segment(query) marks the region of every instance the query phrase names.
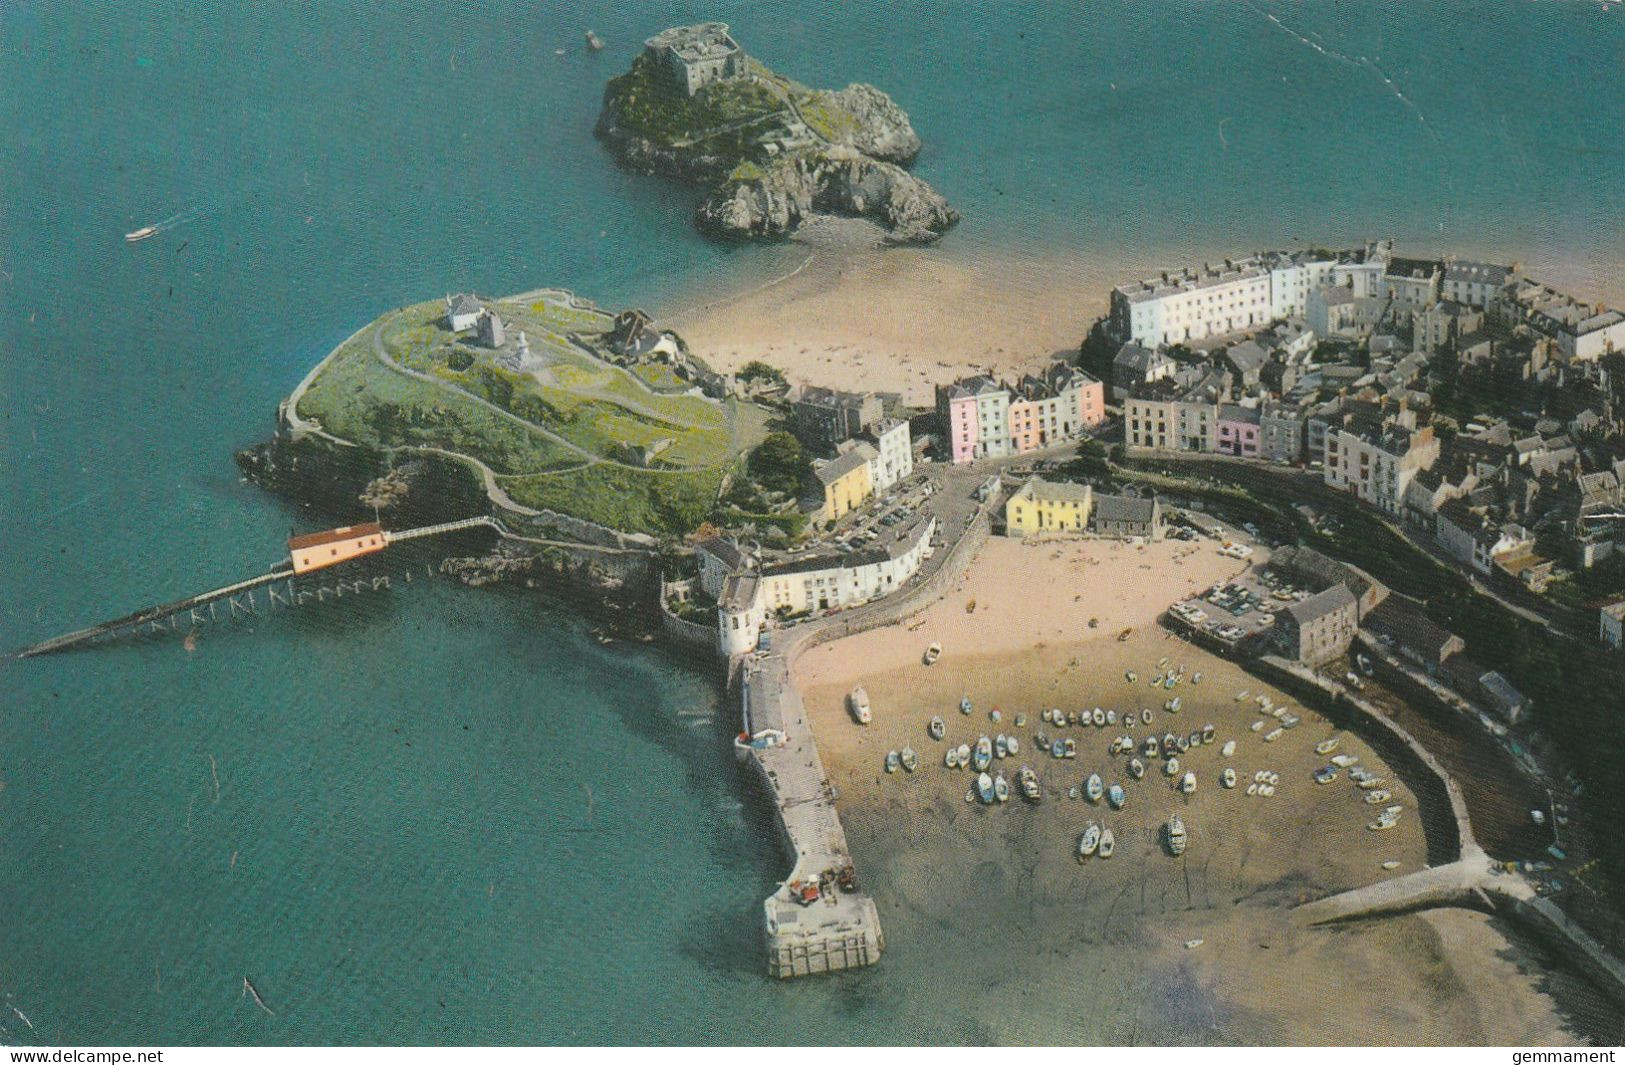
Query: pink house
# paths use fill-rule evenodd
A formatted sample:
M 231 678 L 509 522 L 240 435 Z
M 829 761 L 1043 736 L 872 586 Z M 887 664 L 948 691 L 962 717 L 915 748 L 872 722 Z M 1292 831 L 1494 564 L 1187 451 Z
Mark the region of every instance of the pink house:
M 974 390 L 957 383 L 949 386 L 939 386 L 937 390 L 937 409 L 941 425 L 947 436 L 946 441 L 951 461 L 956 464 L 970 462 L 976 455 L 979 438 L 977 399 Z
M 1091 428 L 1105 422 L 1105 386 L 1101 381 L 1086 373 L 1079 371 L 1083 383 L 1078 391 L 1079 413 L 1080 421 L 1083 426 Z
M 1219 453 L 1243 457 L 1255 458 L 1260 455 L 1261 432 L 1259 411 L 1255 408 L 1244 407 L 1232 404 L 1220 405 L 1216 426 L 1217 432 L 1217 449 Z

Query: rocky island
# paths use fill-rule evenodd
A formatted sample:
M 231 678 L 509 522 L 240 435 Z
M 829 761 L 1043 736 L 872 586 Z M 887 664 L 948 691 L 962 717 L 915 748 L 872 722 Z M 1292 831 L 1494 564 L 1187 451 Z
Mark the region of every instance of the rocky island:
M 922 244 L 936 240 L 960 218 L 941 195 L 906 169 L 922 146 L 906 114 L 882 90 L 859 83 L 838 91 L 813 90 L 776 73 L 745 53 L 721 22 L 670 28 L 649 39 L 628 72 L 609 81 L 596 131 L 623 167 L 712 186 L 695 215 L 696 226 L 708 234 L 734 240 L 786 237 L 811 218 L 822 215 L 868 218 L 885 229 L 892 244 Z

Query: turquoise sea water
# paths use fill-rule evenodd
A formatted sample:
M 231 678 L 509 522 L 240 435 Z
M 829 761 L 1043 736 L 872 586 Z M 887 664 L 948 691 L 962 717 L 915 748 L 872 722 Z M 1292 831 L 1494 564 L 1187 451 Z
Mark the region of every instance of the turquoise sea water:
M 1062 248 L 1129 262 L 1396 233 L 1416 247 L 1503 250 L 1609 288 L 1625 252 L 1620 226 L 1625 13 L 1583 3 L 929 5 L 867 2 L 813 10 L 778 4 L 264 6 L 20 4 L 0 9 L 0 479 L 0 645 L 10 646 L 261 570 L 300 514 L 237 479 L 230 452 L 267 435 L 274 405 L 324 351 L 384 308 L 467 287 L 491 294 L 561 284 L 617 307 L 740 287 L 794 258 L 786 249 L 718 249 L 688 229 L 692 192 L 615 171 L 590 136 L 601 86 L 649 32 L 676 22 L 718 16 L 774 67 L 821 85 L 873 79 L 908 108 L 927 145 L 918 166 L 967 216 L 939 253 L 1043 255 Z M 174 640 L 0 666 L 0 1039 L 93 1042 L 911 1041 L 1000 1030 L 963 1011 L 935 1030 L 952 979 L 899 916 L 885 965 L 860 975 L 781 986 L 760 977 L 756 905 L 781 868 L 772 831 L 725 753 L 731 723 L 708 677 L 655 650 L 598 646 L 569 612 L 529 596 L 421 582 L 376 599 L 205 635 L 193 654 Z M 179 213 L 183 223 L 134 248 L 120 234 Z M 588 26 L 610 41 L 597 57 L 579 45 Z M 249 974 L 276 1015 L 241 997 Z

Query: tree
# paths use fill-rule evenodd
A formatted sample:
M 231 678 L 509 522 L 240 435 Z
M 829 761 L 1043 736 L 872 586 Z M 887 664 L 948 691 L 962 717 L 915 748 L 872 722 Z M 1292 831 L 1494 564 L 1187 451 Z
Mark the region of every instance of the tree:
M 778 431 L 770 434 L 750 455 L 747 466 L 752 477 L 766 489 L 793 496 L 799 492 L 802 483 L 810 470 L 810 461 L 796 438 L 788 432 Z
M 747 382 L 759 380 L 765 380 L 774 385 L 786 385 L 786 379 L 782 371 L 777 368 L 759 360 L 751 360 L 735 375 L 739 380 Z

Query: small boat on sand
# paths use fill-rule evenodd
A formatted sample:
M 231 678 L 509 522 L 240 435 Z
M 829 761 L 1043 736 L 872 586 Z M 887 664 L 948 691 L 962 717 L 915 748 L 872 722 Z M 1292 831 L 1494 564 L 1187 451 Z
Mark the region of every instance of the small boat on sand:
M 1398 817 L 1385 812 L 1374 821 L 1367 824 L 1367 829 L 1374 832 L 1378 832 L 1387 830 L 1397 826 L 1398 822 Z
M 928 666 L 933 665 L 940 657 L 942 653 L 941 643 L 933 642 L 928 647 L 923 658 L 924 664 Z
M 1184 736 L 1176 737 L 1176 749 L 1182 753 L 1188 752 L 1191 746 L 1189 738 Z
M 1331 762 L 1340 768 L 1348 768 L 1354 765 L 1359 761 L 1358 757 L 1345 754 L 1341 754 L 1331 758 Z
M 1125 671 L 1125 678 L 1129 683 L 1133 683 L 1137 682 L 1137 676 L 1136 672 L 1132 670 Z
M 1237 781 L 1237 777 L 1233 768 L 1226 767 L 1221 774 L 1221 783 L 1224 788 L 1229 789 L 1233 789 Z
M 1140 718 L 1143 724 L 1149 725 L 1152 720 L 1152 710 L 1148 707 L 1142 709 L 1140 713 Z
M 1236 742 L 1233 740 L 1228 740 L 1221 748 L 1221 755 L 1228 758 L 1234 754 L 1236 747 Z
M 1180 788 L 1181 792 L 1187 795 L 1195 793 L 1197 783 L 1194 771 L 1186 771 L 1181 779 Z
M 1391 871 L 1398 868 L 1400 864 L 1399 861 L 1390 859 L 1382 862 L 1380 867 L 1386 871 Z
M 858 723 L 866 725 L 872 721 L 872 711 L 869 697 L 864 687 L 858 686 L 853 689 L 849 695 L 849 703 L 852 716 Z
M 1077 751 L 1077 743 L 1075 739 L 1069 737 L 1063 740 L 1063 753 L 1065 758 L 1072 759 L 1076 757 Z
M 1013 735 L 1006 736 L 1006 749 L 1008 755 L 1013 756 L 1019 753 L 1020 747 L 1019 740 Z
M 962 713 L 967 715 L 972 712 L 972 702 L 967 695 L 962 697 L 960 704 L 960 709 Z
M 1334 766 L 1325 766 L 1313 772 L 1312 777 L 1317 784 L 1322 785 L 1330 784 L 1336 780 L 1338 776 L 1338 769 Z
M 1041 797 L 1041 791 L 1036 773 L 1027 765 L 1023 765 L 1018 772 L 1018 782 L 1024 797 L 1031 802 L 1038 802 Z
M 1165 763 L 1163 769 L 1164 775 L 1171 778 L 1177 775 L 1180 771 L 1180 764 L 1177 757 L 1170 757 Z
M 930 720 L 928 726 L 928 733 L 933 740 L 940 741 L 945 737 L 945 723 L 941 717 L 933 716 Z
M 956 749 L 956 761 L 958 766 L 962 768 L 970 765 L 971 751 L 970 745 L 961 743 Z
M 985 771 L 991 763 L 993 756 L 993 748 L 991 740 L 983 734 L 977 741 L 972 756 L 972 766 L 979 773 Z
M 1363 797 L 1363 801 L 1369 805 L 1381 805 L 1388 802 L 1392 797 L 1390 792 L 1381 789 L 1367 792 Z
M 1194 685 L 1200 684 L 1204 676 L 1202 672 L 1199 671 L 1194 673 L 1191 683 Z
M 1102 779 L 1098 773 L 1093 773 L 1085 780 L 1085 795 L 1091 803 L 1098 803 L 1104 794 L 1104 787 Z
M 1107 722 L 1105 713 L 1101 707 L 1095 707 L 1092 712 L 1092 722 L 1095 727 L 1104 727 Z
M 1283 733 L 1283 729 L 1277 727 L 1264 735 L 1263 741 L 1267 743 L 1271 743 L 1278 739 Z
M 1010 797 L 1010 787 L 1002 772 L 996 775 L 994 782 L 994 792 L 996 800 L 1000 803 L 1008 802 Z
M 914 772 L 918 765 L 918 760 L 916 752 L 910 746 L 905 746 L 900 753 L 900 760 L 903 769 L 908 772 Z
M 992 804 L 996 799 L 993 779 L 985 772 L 979 772 L 976 784 L 976 792 L 984 804 Z
M 1202 743 L 1209 744 L 1213 742 L 1216 736 L 1216 726 L 1210 723 L 1204 725 L 1202 729 Z
M 1126 794 L 1124 789 L 1120 784 L 1114 783 L 1107 788 L 1107 798 L 1109 803 L 1113 809 L 1122 809 L 1126 801 Z
M 1139 758 L 1132 758 L 1129 763 L 1128 768 L 1131 775 L 1136 779 L 1143 779 L 1145 772 L 1145 767 Z
M 1158 756 L 1159 750 L 1159 745 L 1156 737 L 1147 737 L 1142 748 L 1142 754 L 1147 758 L 1154 758 Z
M 1201 938 L 1194 938 L 1184 942 L 1184 948 L 1188 950 L 1192 950 L 1204 944 L 1205 940 Z
M 1329 755 L 1336 750 L 1340 742 L 1337 737 L 1331 737 L 1316 744 L 1315 753 L 1319 755 Z
M 959 767 L 958 754 L 958 748 L 954 747 L 949 747 L 946 751 L 944 757 L 944 765 L 951 769 Z
M 1106 712 L 1106 725 L 1111 726 L 1116 726 L 1118 719 L 1118 713 L 1113 709 L 1108 709 Z
M 1080 836 L 1077 853 L 1080 860 L 1094 854 L 1098 847 L 1101 836 L 1101 830 L 1098 824 L 1091 822 Z
M 1197 730 L 1193 730 L 1187 738 L 1187 743 L 1189 748 L 1196 748 L 1201 746 L 1204 741 L 1204 737 L 1201 731 Z
M 1166 703 L 1164 709 L 1171 713 L 1177 713 L 1180 711 L 1182 702 L 1181 697 L 1175 696 Z
M 885 758 L 885 771 L 888 773 L 896 773 L 901 766 L 901 757 L 899 751 L 894 749 L 889 751 Z
M 1250 731 L 1258 732 L 1263 728 L 1264 722 L 1263 720 L 1256 720 L 1250 726 Z
M 996 737 L 994 741 L 994 756 L 1001 759 L 1008 756 L 1008 751 L 1007 740 L 1004 734 L 1000 733 Z
M 1367 774 L 1357 781 L 1357 786 L 1363 790 L 1372 790 L 1381 787 L 1385 782 L 1385 778 Z
M 1105 827 L 1102 831 L 1098 844 L 1097 851 L 1098 856 L 1102 858 L 1108 858 L 1113 854 L 1115 847 L 1115 838 L 1111 829 Z
M 1055 739 L 1051 745 L 1050 750 L 1051 756 L 1057 759 L 1061 759 L 1065 757 L 1065 741 L 1061 739 Z
M 1164 837 L 1167 848 L 1172 855 L 1177 857 L 1184 853 L 1188 841 L 1185 827 L 1176 813 L 1169 820 L 1164 827 Z

